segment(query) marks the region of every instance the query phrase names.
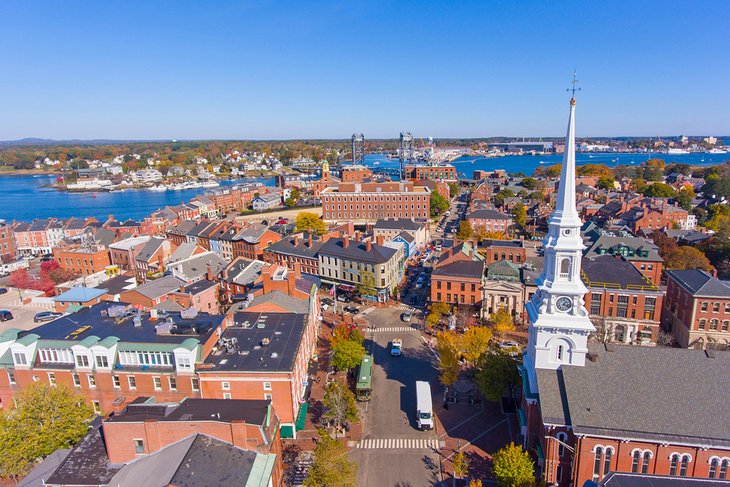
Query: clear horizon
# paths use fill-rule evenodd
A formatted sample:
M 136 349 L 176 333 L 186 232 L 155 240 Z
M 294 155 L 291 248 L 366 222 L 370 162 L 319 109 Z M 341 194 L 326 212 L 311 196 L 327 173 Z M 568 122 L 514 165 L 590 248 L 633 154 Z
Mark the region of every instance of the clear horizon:
M 603 4 L 527 2 L 498 4 L 469 4 L 433 2 L 372 2 L 365 4 L 336 3 L 218 2 L 213 5 L 129 2 L 122 4 L 31 2 L 0 6 L 0 50 L 5 66 L 0 88 L 5 95 L 0 131 L 2 142 L 32 137 L 60 140 L 258 140 L 347 139 L 354 132 L 364 132 L 366 139 L 391 139 L 408 130 L 418 138 L 563 137 L 572 70 L 577 69 L 580 86 L 576 119 L 577 137 L 645 137 L 681 135 L 730 135 L 730 100 L 725 89 L 730 67 L 722 58 L 727 42 L 728 2 L 702 1 L 687 3 L 652 0 L 637 4 L 626 1 Z

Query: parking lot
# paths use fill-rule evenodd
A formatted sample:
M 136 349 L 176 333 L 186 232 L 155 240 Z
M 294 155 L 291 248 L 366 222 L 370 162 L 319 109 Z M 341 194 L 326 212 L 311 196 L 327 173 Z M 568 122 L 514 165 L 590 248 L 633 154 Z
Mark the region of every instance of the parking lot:
M 8 292 L 0 295 L 0 310 L 9 310 L 12 314 L 14 319 L 0 323 L 0 333 L 10 328 L 15 328 L 23 330 L 29 330 L 41 325 L 34 322 L 33 318 L 38 312 L 50 310 L 48 306 L 38 306 L 26 304 L 22 304 L 21 297 L 17 288 L 6 288 Z M 27 300 L 31 298 L 31 293 L 23 292 L 22 297 Z

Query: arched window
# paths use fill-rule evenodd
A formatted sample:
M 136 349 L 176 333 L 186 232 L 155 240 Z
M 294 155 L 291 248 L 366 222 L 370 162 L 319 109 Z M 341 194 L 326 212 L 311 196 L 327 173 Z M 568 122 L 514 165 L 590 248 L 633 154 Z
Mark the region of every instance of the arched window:
M 560 269 L 560 277 L 563 278 L 568 278 L 570 274 L 571 268 L 571 259 L 567 258 L 561 260 Z
M 557 347 L 557 352 L 556 357 L 558 362 L 562 362 L 563 361 L 564 351 L 564 344 L 563 346 L 562 344 Z
M 603 448 L 599 446 L 595 450 L 594 468 L 593 475 L 594 479 L 596 479 L 600 476 L 601 466 L 601 462 L 603 454 Z
M 709 471 L 709 477 L 710 479 L 714 479 L 717 473 L 717 468 L 719 464 L 719 460 L 717 458 L 713 458 L 710 462 Z
M 726 459 L 725 459 L 721 462 L 719 474 L 719 479 L 726 479 L 728 467 L 730 467 L 730 460 Z
M 678 463 L 680 458 L 678 453 L 677 455 L 676 453 L 671 455 L 670 460 L 670 470 L 669 475 L 672 476 L 676 476 L 677 472 Z
M 687 469 L 689 460 L 689 456 L 685 455 L 682 458 L 680 466 L 680 471 L 679 475 L 683 477 L 687 476 Z
M 648 473 L 650 458 L 651 460 L 651 452 L 647 450 L 647 451 L 644 452 L 643 458 L 642 469 L 642 473 L 644 474 Z
M 640 452 L 637 450 L 635 450 L 632 457 L 632 463 L 631 472 L 634 473 L 638 473 L 639 468 L 639 464 L 641 456 Z
M 563 432 L 559 432 L 556 436 L 558 441 L 558 457 L 561 458 L 564 456 L 565 450 L 564 444 L 567 440 L 567 434 Z
M 613 449 L 609 447 L 606 450 L 604 464 L 603 474 L 605 475 L 609 473 L 611 465 L 611 461 L 613 452 Z

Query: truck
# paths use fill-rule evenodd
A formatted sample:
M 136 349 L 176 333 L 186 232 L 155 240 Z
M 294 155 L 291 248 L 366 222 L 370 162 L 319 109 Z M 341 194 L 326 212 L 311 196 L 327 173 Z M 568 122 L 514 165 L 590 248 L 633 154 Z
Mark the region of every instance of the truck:
M 391 355 L 396 357 L 401 356 L 402 350 L 402 340 L 400 339 L 393 339 L 391 345 L 391 352 L 390 350 Z
M 423 430 L 428 430 L 433 429 L 434 426 L 432 408 L 432 402 L 430 384 L 425 381 L 417 381 L 416 384 L 417 402 L 416 421 L 418 429 Z

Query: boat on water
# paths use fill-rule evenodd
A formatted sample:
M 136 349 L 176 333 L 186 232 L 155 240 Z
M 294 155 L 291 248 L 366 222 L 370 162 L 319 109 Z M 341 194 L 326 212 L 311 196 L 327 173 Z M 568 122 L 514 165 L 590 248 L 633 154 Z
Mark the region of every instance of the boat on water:
M 202 183 L 202 187 L 207 188 L 217 187 L 221 184 L 216 181 L 210 180 Z
M 376 166 L 380 164 L 380 162 L 379 161 L 375 161 L 371 164 L 374 166 Z
M 689 150 L 677 148 L 669 148 L 667 152 L 667 154 L 689 154 L 690 152 Z
M 162 185 L 157 185 L 146 188 L 150 191 L 166 191 L 168 188 Z
M 710 154 L 726 154 L 729 152 L 726 150 L 715 148 L 716 149 L 711 149 L 707 152 Z
M 545 161 L 539 161 L 539 164 L 544 164 L 547 162 Z

